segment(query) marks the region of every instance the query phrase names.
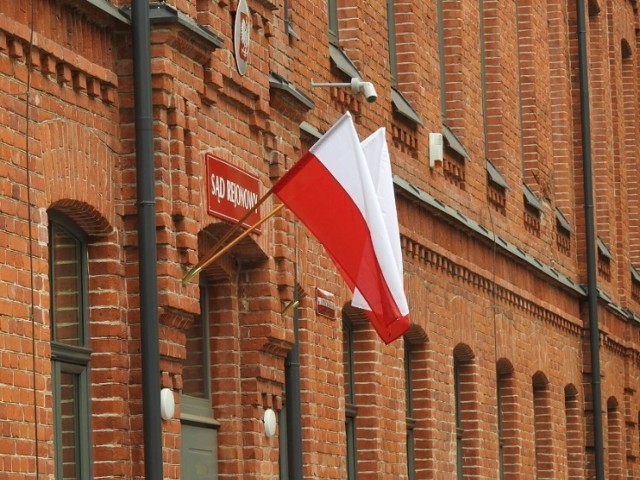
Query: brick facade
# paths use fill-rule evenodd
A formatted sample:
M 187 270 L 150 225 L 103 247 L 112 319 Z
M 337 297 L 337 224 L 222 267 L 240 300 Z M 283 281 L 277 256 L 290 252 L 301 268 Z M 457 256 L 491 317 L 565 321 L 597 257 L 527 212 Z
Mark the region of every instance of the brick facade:
M 525 478 L 595 478 L 589 326 L 583 156 L 586 150 L 582 118 L 576 2 L 561 0 L 394 2 L 396 79 L 390 78 L 388 2 L 250 0 L 250 64 L 244 76 L 236 68 L 232 31 L 238 1 L 179 0 L 150 6 L 165 19 L 151 22 L 151 46 L 156 238 L 157 278 L 160 363 L 152 373 L 175 395 L 176 415 L 161 422 L 164 478 L 185 479 L 185 429 L 200 422 L 185 399 L 200 380 L 208 384 L 210 416 L 204 422 L 216 435 L 211 471 L 199 478 L 284 479 L 283 458 L 299 455 L 285 444 L 282 421 L 274 437 L 266 437 L 262 420 L 266 408 L 285 418 L 287 369 L 298 326 L 303 478 L 347 480 L 352 463 L 359 479 Z M 138 211 L 132 37 L 128 3 L 120 0 L 4 1 L 0 7 L 0 306 L 0 478 L 144 478 Z M 322 246 L 285 208 L 188 283 L 181 279 L 232 225 L 208 213 L 206 152 L 256 177 L 264 194 L 346 109 L 352 112 L 361 138 L 384 125 L 392 159 L 411 328 L 404 338 L 385 346 L 359 310 L 350 306 L 350 293 Z M 638 102 L 637 4 L 634 0 L 587 1 L 590 150 L 593 168 L 603 430 L 606 479 L 640 478 L 640 269 L 640 189 L 637 178 L 640 113 Z M 55 471 L 74 463 L 63 450 L 67 404 L 58 400 L 61 322 L 51 321 L 64 299 L 53 295 L 56 276 L 51 226 L 60 221 L 86 246 L 86 286 L 87 346 L 66 362 L 86 366 L 88 406 L 88 475 L 63 476 Z M 346 87 L 312 88 L 311 82 L 349 82 L 349 67 L 375 85 L 379 98 L 372 104 Z M 429 132 L 444 133 L 444 159 L 429 165 Z M 335 317 L 317 313 L 316 288 L 335 295 Z M 327 5 L 335 7 L 337 29 L 331 54 Z M 209 366 L 202 379 L 190 369 L 193 358 Z M 260 208 L 263 217 L 278 204 L 271 197 Z M 197 330 L 205 325 L 206 349 Z M 353 418 L 353 439 L 344 424 Z

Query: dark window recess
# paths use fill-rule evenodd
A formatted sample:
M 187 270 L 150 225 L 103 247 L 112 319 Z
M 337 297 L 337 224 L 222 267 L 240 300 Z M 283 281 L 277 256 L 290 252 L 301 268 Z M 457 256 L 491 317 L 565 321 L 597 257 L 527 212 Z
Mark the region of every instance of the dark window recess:
M 634 266 L 631 266 L 632 286 L 632 297 L 635 301 L 640 303 L 640 270 Z
M 524 213 L 524 225 L 527 232 L 540 238 L 540 229 L 542 206 L 537 198 L 525 183 L 523 185 L 523 194 L 525 210 Z
M 602 239 L 598 236 L 597 243 L 597 257 L 598 271 L 601 276 L 605 279 L 610 281 L 611 275 L 611 264 L 613 257 L 609 249 Z
M 418 114 L 407 99 L 396 89 L 392 87 L 391 91 L 392 105 L 395 113 L 413 124 L 422 126 L 423 124 Z
M 559 251 L 565 255 L 569 256 L 571 252 L 571 238 L 572 230 L 571 226 L 565 217 L 560 210 L 556 208 L 555 212 L 556 222 L 556 244 Z
M 486 162 L 487 178 L 488 182 L 487 187 L 487 197 L 490 204 L 495 210 L 503 215 L 506 215 L 506 192 L 508 189 L 508 185 L 505 179 L 495 167 L 491 161 L 487 159 Z
M 445 156 L 443 163 L 443 174 L 450 182 L 458 187 L 462 190 L 466 189 L 465 179 L 466 175 L 465 168 L 465 161 L 469 159 L 469 155 L 461 142 L 455 134 L 447 125 L 443 125 L 443 136 L 445 143 L 445 151 L 449 154 Z

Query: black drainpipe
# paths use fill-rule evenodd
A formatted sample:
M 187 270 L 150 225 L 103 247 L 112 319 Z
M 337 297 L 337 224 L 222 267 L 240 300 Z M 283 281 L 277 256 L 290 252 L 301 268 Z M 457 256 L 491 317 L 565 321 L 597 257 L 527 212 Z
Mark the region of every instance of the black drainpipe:
M 149 4 L 147 0 L 132 0 L 131 18 L 132 24 L 136 147 L 137 193 L 139 273 L 142 373 L 144 453 L 145 475 L 146 480 L 161 480 L 163 476 L 162 449 L 162 434 L 160 410 L 160 370 L 157 276 L 157 267 L 154 177 L 153 124 L 150 53 L 150 33 Z
M 602 412 L 600 358 L 599 352 L 600 344 L 598 318 L 598 303 L 596 250 L 593 197 L 590 119 L 587 48 L 586 27 L 586 13 L 584 0 L 577 0 L 577 14 L 581 116 L 582 146 L 583 154 L 584 202 L 587 260 L 587 296 L 590 333 L 591 374 L 594 448 L 596 480 L 604 480 L 604 458 Z
M 293 303 L 294 307 L 292 312 L 293 322 L 294 344 L 286 359 L 286 372 L 285 379 L 287 423 L 288 459 L 289 478 L 294 479 L 303 479 L 302 464 L 302 439 L 301 406 L 300 363 L 299 338 L 299 310 L 298 305 L 300 301 L 297 280 L 297 258 L 294 267 L 294 276 L 296 283 L 294 286 Z

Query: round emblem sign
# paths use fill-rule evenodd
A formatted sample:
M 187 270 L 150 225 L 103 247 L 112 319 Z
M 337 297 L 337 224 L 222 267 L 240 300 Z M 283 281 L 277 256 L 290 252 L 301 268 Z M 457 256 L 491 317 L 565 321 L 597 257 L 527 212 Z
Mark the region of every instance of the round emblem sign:
M 251 20 L 249 11 L 246 0 L 239 0 L 237 8 L 234 27 L 234 48 L 236 61 L 238 70 L 241 75 L 245 75 L 249 60 L 250 42 Z

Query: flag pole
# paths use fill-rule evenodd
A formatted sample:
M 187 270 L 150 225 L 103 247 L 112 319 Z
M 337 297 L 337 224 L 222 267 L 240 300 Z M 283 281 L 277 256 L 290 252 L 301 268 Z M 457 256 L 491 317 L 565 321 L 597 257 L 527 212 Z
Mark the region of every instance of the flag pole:
M 260 207 L 272 192 L 272 188 L 270 188 L 256 203 L 252 208 L 245 213 L 243 217 L 238 220 L 205 254 L 201 260 L 183 277 L 182 281 L 185 282 L 201 271 L 204 267 L 203 265 L 224 243 L 228 239 L 236 232 L 249 217 L 254 212 Z
M 182 279 L 183 283 L 189 280 L 219 258 L 240 241 L 247 236 L 266 221 L 280 211 L 285 205 L 281 204 L 276 207 L 267 215 L 246 230 L 223 248 L 218 250 L 221 244 L 225 241 L 238 229 L 240 224 L 248 217 L 251 211 L 230 229 L 206 254 L 204 258 L 185 275 Z M 270 190 L 254 207 L 255 210 L 270 193 Z

